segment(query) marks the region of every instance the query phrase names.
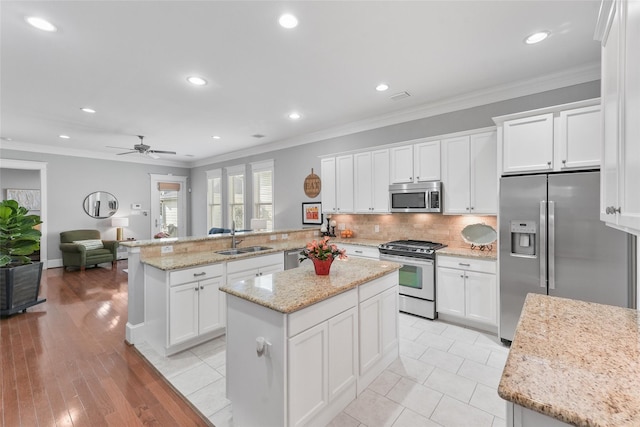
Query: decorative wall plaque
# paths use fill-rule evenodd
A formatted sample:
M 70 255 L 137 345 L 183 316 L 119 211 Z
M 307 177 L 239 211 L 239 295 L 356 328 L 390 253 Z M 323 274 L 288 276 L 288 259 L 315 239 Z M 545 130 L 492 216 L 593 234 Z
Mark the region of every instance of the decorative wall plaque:
M 321 190 L 321 180 L 319 176 L 315 174 L 312 167 L 311 174 L 306 177 L 304 181 L 304 191 L 307 197 L 314 198 L 318 196 Z

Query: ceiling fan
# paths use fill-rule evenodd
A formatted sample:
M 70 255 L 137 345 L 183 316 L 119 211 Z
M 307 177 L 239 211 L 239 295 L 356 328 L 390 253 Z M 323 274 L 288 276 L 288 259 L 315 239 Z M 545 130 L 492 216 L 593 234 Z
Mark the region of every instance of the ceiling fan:
M 144 144 L 143 140 L 144 136 L 140 135 L 137 135 L 140 140 L 140 143 L 134 145 L 133 149 L 128 149 L 131 150 L 121 153 L 117 153 L 117 155 L 123 155 L 127 154 L 138 153 L 146 155 L 154 159 L 158 159 L 161 157 L 156 154 L 171 154 L 175 155 L 177 153 L 173 151 L 151 150 L 149 145 Z M 127 148 L 119 147 L 108 146 L 108 148 L 115 148 L 128 150 Z

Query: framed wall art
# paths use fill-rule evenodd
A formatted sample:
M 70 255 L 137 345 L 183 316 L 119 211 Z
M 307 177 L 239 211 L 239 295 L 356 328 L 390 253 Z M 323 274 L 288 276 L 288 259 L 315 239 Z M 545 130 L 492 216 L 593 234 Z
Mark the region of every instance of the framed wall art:
M 302 223 L 308 225 L 321 225 L 323 221 L 322 220 L 322 210 L 321 203 L 316 202 L 314 203 L 302 203 Z
M 36 189 L 6 189 L 6 198 L 9 200 L 13 200 L 17 201 L 19 205 L 24 207 L 30 210 L 41 210 L 41 194 L 40 190 Z

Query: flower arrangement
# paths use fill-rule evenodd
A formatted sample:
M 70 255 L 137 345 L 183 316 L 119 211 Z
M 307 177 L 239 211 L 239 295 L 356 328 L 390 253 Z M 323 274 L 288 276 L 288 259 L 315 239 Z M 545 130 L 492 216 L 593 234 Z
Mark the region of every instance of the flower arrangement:
M 333 260 L 334 258 L 339 257 L 339 259 L 343 259 L 347 258 L 346 252 L 344 249 L 340 249 L 334 244 L 329 244 L 329 236 L 325 236 L 322 240 L 318 241 L 314 240 L 308 244 L 300 253 L 299 261 L 301 262 L 305 259 L 310 259 L 325 260 L 329 259 Z

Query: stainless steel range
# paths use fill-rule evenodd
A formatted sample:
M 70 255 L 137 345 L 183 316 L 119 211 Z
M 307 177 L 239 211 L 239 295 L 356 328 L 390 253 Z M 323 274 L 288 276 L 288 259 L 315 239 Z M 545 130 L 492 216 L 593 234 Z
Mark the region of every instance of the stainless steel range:
M 401 311 L 431 319 L 436 318 L 435 301 L 435 251 L 447 246 L 443 244 L 428 241 L 410 240 L 398 240 L 379 245 L 380 259 L 387 260 L 403 264 L 399 274 L 399 305 Z

